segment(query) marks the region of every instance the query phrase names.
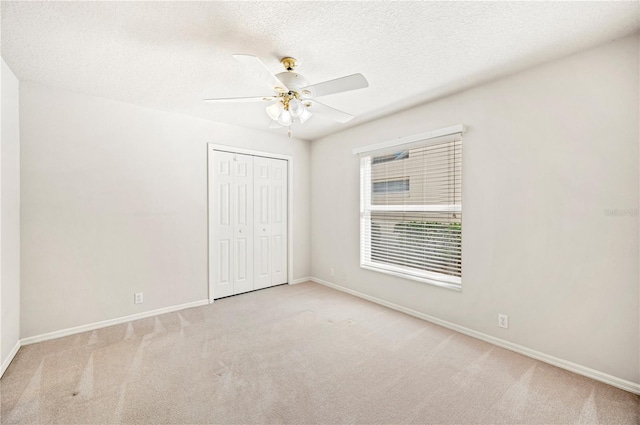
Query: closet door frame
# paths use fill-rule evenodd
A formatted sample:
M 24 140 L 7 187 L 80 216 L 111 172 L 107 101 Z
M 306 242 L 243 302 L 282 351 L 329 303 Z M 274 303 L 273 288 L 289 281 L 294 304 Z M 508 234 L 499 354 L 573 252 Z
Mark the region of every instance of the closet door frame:
M 214 165 L 213 156 L 213 151 L 220 151 L 232 153 L 257 156 L 287 161 L 287 283 L 292 285 L 293 267 L 293 215 L 294 211 L 293 206 L 293 156 L 274 153 L 241 148 L 232 146 L 209 143 L 207 145 L 207 191 L 208 197 L 207 201 L 208 239 L 208 295 L 209 303 L 214 303 L 214 288 L 212 276 L 213 255 L 213 246 L 214 238 L 212 221 L 213 217 L 212 210 L 212 203 L 215 197 L 212 191 L 214 190 L 213 181 L 214 176 L 213 169 Z

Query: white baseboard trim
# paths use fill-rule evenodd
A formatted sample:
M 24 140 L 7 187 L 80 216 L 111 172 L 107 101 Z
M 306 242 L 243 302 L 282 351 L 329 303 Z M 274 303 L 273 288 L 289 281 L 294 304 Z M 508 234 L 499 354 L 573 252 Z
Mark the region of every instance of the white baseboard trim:
M 296 279 L 289 283 L 289 284 L 294 285 L 292 284 L 297 284 L 307 282 L 312 280 L 312 277 L 309 276 L 305 277 Z
M 5 360 L 1 363 L 0 368 L 0 380 L 10 364 L 19 350 L 22 344 L 21 345 L 21 340 L 18 340 L 13 348 L 10 352 Z
M 189 308 L 201 306 L 209 304 L 209 299 L 197 301 L 158 309 L 121 317 L 88 324 L 34 336 L 21 339 L 21 345 L 27 345 L 54 339 L 111 326 L 158 315 L 177 311 Z
M 636 394 L 640 394 L 640 384 L 620 378 L 547 354 L 498 338 L 440 319 L 354 290 L 311 276 L 310 280 L 326 286 L 367 300 L 404 313 L 430 322 L 503 348 L 510 350 L 555 366 L 627 391 Z

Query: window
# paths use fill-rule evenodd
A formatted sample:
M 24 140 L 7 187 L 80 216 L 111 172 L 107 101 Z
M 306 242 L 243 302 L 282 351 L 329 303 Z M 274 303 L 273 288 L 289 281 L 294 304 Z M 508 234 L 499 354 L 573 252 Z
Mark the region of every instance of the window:
M 374 151 L 367 152 L 361 158 L 361 267 L 455 289 L 461 288 L 462 261 L 461 178 L 462 141 L 459 134 L 433 139 L 414 140 L 403 161 L 379 159 L 390 157 Z
M 374 181 L 372 184 L 372 189 L 374 194 L 389 193 L 409 192 L 410 188 L 409 181 L 408 177 L 407 179 L 392 180 Z
M 393 161 L 400 160 L 408 158 L 409 154 L 409 150 L 404 150 L 406 151 L 402 151 L 391 154 L 381 156 L 377 156 L 373 161 L 374 166 L 376 164 Z

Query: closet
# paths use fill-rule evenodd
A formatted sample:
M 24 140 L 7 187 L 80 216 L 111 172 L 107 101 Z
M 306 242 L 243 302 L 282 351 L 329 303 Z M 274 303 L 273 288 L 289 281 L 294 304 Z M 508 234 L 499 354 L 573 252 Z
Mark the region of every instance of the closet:
M 286 160 L 210 149 L 209 156 L 209 210 L 210 254 L 209 269 L 210 288 L 213 292 L 211 300 L 281 284 L 288 282 L 287 269 L 288 250 L 287 236 L 288 164 Z

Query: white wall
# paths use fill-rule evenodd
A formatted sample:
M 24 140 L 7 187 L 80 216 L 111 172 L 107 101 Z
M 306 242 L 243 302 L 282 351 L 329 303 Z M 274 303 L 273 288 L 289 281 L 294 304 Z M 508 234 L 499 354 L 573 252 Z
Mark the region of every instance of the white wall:
M 294 279 L 309 276 L 309 142 L 241 128 L 22 82 L 20 96 L 22 152 L 22 338 L 94 322 L 207 299 L 207 143 L 211 142 L 294 156 Z M 144 304 L 133 305 L 134 292 L 144 292 Z
M 640 382 L 639 361 L 639 263 L 638 218 L 639 98 L 638 37 L 620 40 L 312 142 L 311 210 L 312 214 L 312 275 L 359 292 L 636 383 Z M 463 291 L 457 292 L 359 268 L 359 161 L 351 152 L 353 148 L 461 123 L 470 126 L 463 143 Z M 497 313 L 509 314 L 510 328 L 506 330 L 497 327 Z M 632 210 L 617 216 L 607 215 L 607 210 Z M 330 268 L 335 267 L 336 277 L 330 276 Z
M 19 81 L 2 59 L 1 70 L 1 131 L 0 168 L 1 172 L 0 203 L 1 207 L 0 222 L 0 318 L 0 363 L 3 367 L 0 376 L 8 364 L 20 337 L 20 178 L 20 143 L 19 120 Z

